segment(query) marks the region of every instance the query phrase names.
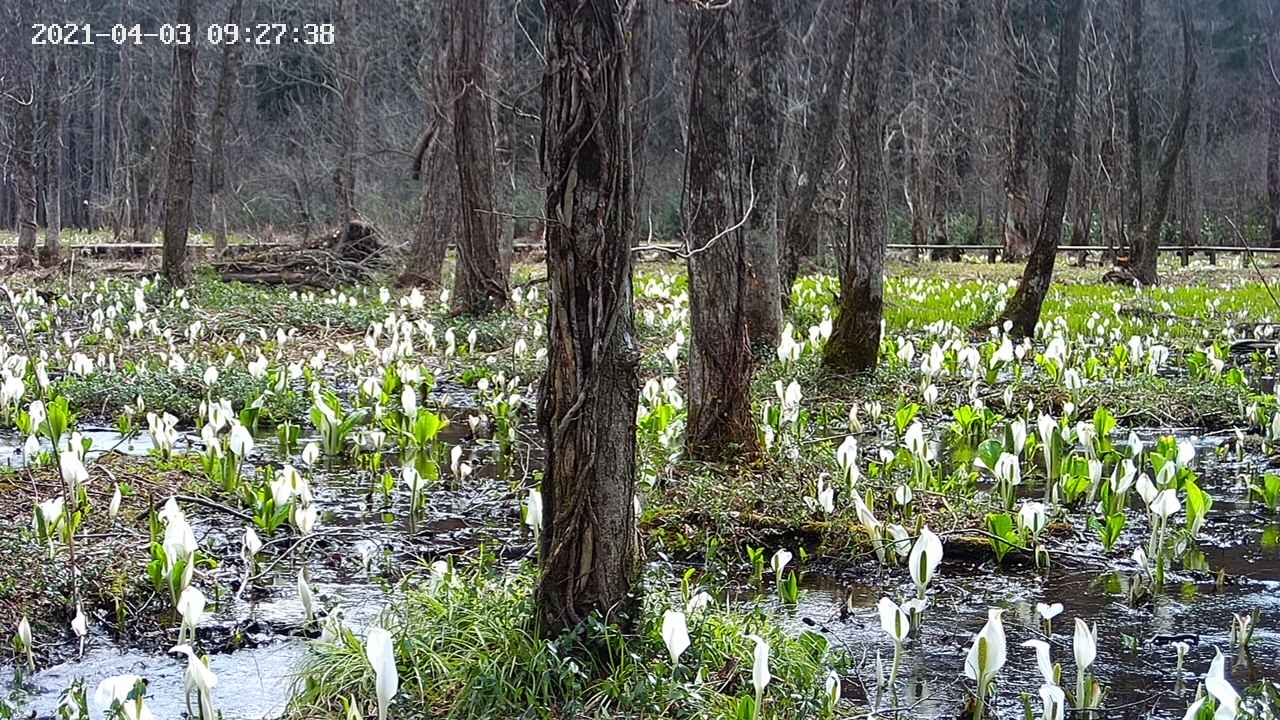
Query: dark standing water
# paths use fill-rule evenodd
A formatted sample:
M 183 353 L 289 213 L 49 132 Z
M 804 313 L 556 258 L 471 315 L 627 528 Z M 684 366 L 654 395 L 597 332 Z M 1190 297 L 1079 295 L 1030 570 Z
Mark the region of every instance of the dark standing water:
M 1197 439 L 1202 486 L 1217 499 L 1189 568 L 1174 567 L 1164 592 L 1137 608 L 1128 605 L 1126 589 L 1134 568 L 1129 552 L 1147 538 L 1143 514 L 1132 511 L 1124 539 L 1111 556 L 1105 556 L 1095 537 L 1076 516 L 1076 538 L 1063 540 L 1047 574 L 1012 562 L 1000 569 L 991 561 L 945 560 L 929 594 L 931 604 L 921 634 L 907 642 L 900 672 L 897 706 L 903 718 L 957 718 L 970 686 L 961 673 L 966 652 L 992 606 L 1004 607 L 1010 659 L 1000 676 L 996 707 L 1001 718 L 1022 718 L 1021 693 L 1029 693 L 1039 716 L 1034 654 L 1019 643 L 1042 636 L 1034 604 L 1062 602 L 1066 609 L 1054 622 L 1052 658 L 1063 666 L 1063 686 L 1075 685 L 1071 638 L 1076 616 L 1098 625 L 1099 653 L 1093 672 L 1108 689 L 1106 718 L 1181 718 L 1217 647 L 1229 656 L 1229 677 L 1238 690 L 1262 678 L 1280 679 L 1280 519 L 1266 517 L 1246 503 L 1238 478 L 1266 465 L 1264 458 L 1216 459 L 1217 439 Z M 280 717 L 307 641 L 296 635 L 304 615 L 295 590 L 296 562 L 305 561 L 324 606 L 358 631 L 370 624 L 389 600 L 376 576 L 388 559 L 401 566 L 416 559 L 433 559 L 489 542 L 516 558 L 524 546 L 517 515 L 523 492 L 492 475 L 492 463 L 480 464 L 462 491 L 436 486 L 429 493 L 426 516 L 411 525 L 404 513 L 409 501 L 404 487 L 396 486 L 393 515 L 368 474 L 345 466 L 307 472 L 322 513 L 314 546 L 296 561 L 285 560 L 255 586 L 266 591 L 216 607 L 201 627 L 201 639 L 254 619 L 246 648 L 212 654 L 212 670 L 220 677 L 215 701 L 228 720 L 256 720 Z M 852 577 L 810 576 L 798 608 L 776 608 L 794 630 L 817 629 L 861 661 L 858 677 L 845 678 L 846 696 L 860 703 L 876 701 L 874 659 L 879 651 L 887 674 L 893 647 L 880 628 L 874 604 L 884 595 L 910 596 L 914 591 L 905 571 L 873 568 Z M 184 710 L 181 662 L 161 653 L 172 638 L 157 638 L 145 648 L 117 646 L 104 628 L 92 628 L 85 657 L 38 672 L 21 709 L 40 718 L 51 718 L 61 693 L 75 677 L 84 678 L 90 694 L 102 678 L 123 673 L 143 674 L 151 682 L 147 700 L 157 718 L 178 718 Z M 194 507 L 188 509 L 203 547 L 237 544 L 243 528 Z M 1247 658 L 1229 646 L 1232 615 L 1256 609 L 1263 614 Z M 1174 673 L 1176 653 L 1166 637 L 1189 634 L 1194 640 L 1181 678 Z M 446 443 L 463 443 L 469 454 L 490 452 L 465 438 L 465 422 L 451 425 Z M 264 440 L 253 460 L 281 460 L 271 441 Z M 146 453 L 146 440 L 138 440 L 122 450 Z M 1214 579 L 1220 567 L 1229 580 L 1220 591 Z M 887 693 L 877 705 L 886 715 L 893 702 Z M 94 441 L 108 448 L 117 442 L 105 433 Z
M 1263 457 L 1219 457 L 1217 450 L 1224 436 L 1209 438 L 1184 435 L 1196 445 L 1201 487 L 1215 497 L 1215 504 L 1184 564 L 1169 571 L 1165 590 L 1137 607 L 1130 606 L 1127 590 L 1136 570 L 1130 553 L 1149 536 L 1144 514 L 1130 509 L 1126 534 L 1109 557 L 1078 513 L 1072 514 L 1076 538 L 1062 541 L 1047 573 L 1006 559 L 1007 566 L 945 559 L 928 595 L 930 603 L 920 636 L 907 641 L 899 674 L 898 707 L 903 718 L 957 718 L 972 684 L 962 672 L 973 637 L 986 622 L 988 607 L 1003 607 L 1009 661 L 1000 675 L 996 707 L 1001 718 L 1023 718 L 1021 693 L 1029 694 L 1038 718 L 1042 708 L 1037 692 L 1041 681 L 1032 649 L 1019 646 L 1027 639 L 1049 640 L 1052 660 L 1062 666 L 1062 686 L 1073 689 L 1076 675 L 1072 646 L 1075 617 L 1098 626 L 1098 656 L 1091 670 L 1107 690 L 1105 718 L 1182 718 L 1218 648 L 1227 656 L 1228 678 L 1239 692 L 1261 679 L 1280 680 L 1280 517 L 1266 517 L 1257 505 L 1247 504 L 1241 480 L 1266 466 Z M 864 661 L 859 678 L 846 679 L 846 693 L 861 701 L 876 701 L 875 655 L 879 651 L 887 678 L 894 646 L 881 629 L 875 605 L 883 595 L 905 600 L 916 592 L 904 568 L 888 572 L 875 568 L 857 578 L 811 577 L 796 609 L 779 608 L 796 631 L 814 628 Z M 1247 654 L 1231 646 L 1232 616 L 1256 609 L 1262 614 Z M 1054 620 L 1052 638 L 1045 638 L 1035 604 L 1063 603 L 1065 611 Z M 1171 636 L 1184 636 L 1191 647 L 1179 677 Z M 877 706 L 888 714 L 894 703 L 887 691 Z M 1222 568 L 1228 580 L 1219 590 L 1215 575 Z M 1165 432 L 1140 432 L 1148 441 Z
M 241 598 L 213 598 L 210 582 L 195 581 L 209 597 L 208 615 L 197 630 L 205 649 L 222 644 L 235 628 L 245 629 L 245 642 L 234 650 L 212 651 L 210 662 L 219 684 L 214 693 L 216 707 L 227 720 L 263 720 L 283 715 L 298 663 L 306 653 L 307 641 L 301 634 L 305 614 L 297 593 L 296 579 L 300 564 L 306 563 L 310 585 L 326 614 L 338 614 L 345 625 L 362 634 L 389 602 L 383 570 L 416 568 L 416 562 L 436 559 L 486 543 L 518 553 L 522 545 L 518 508 L 524 496 L 494 474 L 495 462 L 477 462 L 493 452 L 489 445 L 473 443 L 464 422 L 448 425 L 441 438 L 449 446 L 461 443 L 476 469 L 460 491 L 441 484 L 428 490 L 425 512 L 412 522 L 408 517 L 409 493 L 398 478 L 389 503 L 371 473 L 343 464 L 304 470 L 321 513 L 313 541 L 305 551 L 280 561 Z M 94 691 L 103 678 L 133 673 L 149 680 L 146 702 L 157 719 L 177 719 L 187 711 L 182 687 L 185 660 L 162 652 L 173 644 L 174 630 L 163 637 L 150 638 L 145 647 L 120 646 L 108 629 L 92 623 L 84 656 L 38 671 L 18 698 L 19 717 L 53 718 L 62 693 L 77 678 L 83 678 L 95 719 L 102 711 L 93 702 Z M 209 513 L 196 505 L 185 509 L 201 547 L 219 557 L 236 557 L 244 528 L 222 515 Z M 98 452 L 113 447 L 130 454 L 146 454 L 152 447 L 146 434 L 123 442 L 113 431 L 85 430 Z M 274 438 L 260 438 L 252 462 L 292 462 L 301 468 L 297 458 L 282 458 Z M 21 464 L 21 437 L 0 439 L 0 455 Z M 216 580 L 237 585 L 244 568 L 236 559 L 217 571 Z M 259 557 L 259 571 L 264 571 L 276 554 L 265 549 Z M 6 690 L 11 690 L 12 665 L 0 664 Z M 294 541 L 283 534 L 276 551 Z M 67 656 L 75 653 L 68 647 L 59 650 Z

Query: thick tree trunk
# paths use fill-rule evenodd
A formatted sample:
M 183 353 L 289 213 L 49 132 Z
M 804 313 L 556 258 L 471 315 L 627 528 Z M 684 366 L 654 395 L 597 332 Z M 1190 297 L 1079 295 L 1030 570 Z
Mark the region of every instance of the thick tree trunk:
M 174 55 L 171 123 L 164 216 L 162 275 L 171 286 L 180 287 L 190 284 L 191 270 L 187 249 L 194 171 L 195 78 L 194 73 L 196 42 L 175 46 Z M 196 24 L 196 0 L 177 0 L 177 22 L 194 28 Z
M 1059 82 L 1054 102 L 1054 120 L 1048 148 L 1048 190 L 1034 245 L 1018 287 L 1005 309 L 1003 318 L 1012 322 L 1010 333 L 1016 337 L 1028 337 L 1033 335 L 1051 282 L 1066 206 L 1073 164 L 1075 104 L 1085 0 L 1067 0 L 1061 9 L 1062 17 L 1057 64 Z
M 839 134 L 840 109 L 847 87 L 846 72 L 854 53 L 858 36 L 857 32 L 864 0 L 844 0 L 839 19 L 844 24 L 837 37 L 835 47 L 814 113 L 815 127 L 800 151 L 800 182 L 795 190 L 788 210 L 781 250 L 780 290 L 783 304 L 789 304 L 791 289 L 799 273 L 800 260 L 808 248 L 816 248 L 820 221 L 816 208 L 819 192 L 824 187 L 839 156 L 835 149 Z
M 862 33 L 858 45 L 854 94 L 849 123 L 851 162 L 849 220 L 839 305 L 832 334 L 824 350 L 823 363 L 829 369 L 840 373 L 868 372 L 876 367 L 879 352 L 883 306 L 883 279 L 886 237 L 885 216 L 886 195 L 883 152 L 885 124 L 880 97 L 889 28 L 892 16 L 890 0 L 868 0 L 861 19 Z
M 745 191 L 755 199 L 744 229 L 744 259 L 746 270 L 746 293 L 743 299 L 749 343 L 764 353 L 777 347 L 782 324 L 777 206 L 782 124 L 780 77 L 783 59 L 783 35 L 779 15 L 774 0 L 746 0 L 739 13 L 738 21 L 742 30 L 741 47 L 745 58 L 743 118 L 745 124 L 742 173 L 751 185 Z
M 483 315 L 502 308 L 507 303 L 509 267 L 503 265 L 495 203 L 494 136 L 489 116 L 487 83 L 483 67 L 487 31 L 486 24 L 489 0 L 452 0 L 450 15 L 451 30 L 449 68 L 452 93 L 452 117 L 456 162 L 460 189 L 462 234 L 457 243 L 458 256 L 454 282 L 452 310 L 457 314 Z
M 1198 72 L 1195 37 L 1185 0 L 1180 15 L 1184 53 L 1182 87 L 1177 111 L 1165 143 L 1165 152 L 1158 170 L 1152 211 L 1146 231 L 1143 251 L 1140 255 L 1141 262 L 1135 262 L 1132 268 L 1137 279 L 1143 284 L 1150 285 L 1158 282 L 1157 267 L 1158 249 L 1174 183 L 1179 160 L 1185 146 L 1186 136 L 1193 104 Z
M 62 225 L 62 182 L 64 149 L 62 139 L 62 121 L 63 107 L 61 78 L 56 54 L 50 54 L 47 67 L 46 90 L 46 134 L 47 138 L 45 203 L 46 213 L 46 223 L 45 242 L 40 254 L 41 265 L 55 266 L 60 260 L 60 240 Z
M 1003 232 L 1003 259 L 1008 262 L 1025 260 L 1031 248 L 1030 220 L 1031 214 L 1031 195 L 1028 168 L 1031 150 L 1035 112 L 1033 105 L 1035 73 L 1029 53 L 1039 27 L 1032 20 L 1029 3 L 1010 0 L 1006 5 L 1003 36 L 1013 69 L 1005 99 L 1006 139 L 1006 160 L 1004 184 L 1006 200 L 1006 208 Z
M 682 216 L 685 220 L 684 236 L 687 250 L 692 339 L 689 351 L 689 394 L 686 447 L 691 459 L 715 460 L 753 453 L 757 442 L 750 401 L 751 359 L 745 318 L 746 268 L 743 234 L 739 227 L 745 207 L 745 175 L 735 128 L 737 90 L 735 57 L 729 34 L 727 12 L 695 8 L 688 18 L 688 44 L 690 55 L 690 90 L 688 143 Z
M 227 119 L 236 85 L 239 43 L 224 43 L 222 50 L 221 68 L 216 92 L 215 103 L 211 114 L 209 188 L 211 220 L 216 254 L 225 252 L 227 243 L 226 194 L 226 162 L 225 139 Z M 232 25 L 240 25 L 243 0 L 232 0 L 227 22 Z
M 1128 203 L 1125 233 L 1131 255 L 1130 262 L 1132 266 L 1143 263 L 1141 255 L 1145 252 L 1143 224 L 1145 215 L 1143 140 L 1143 121 L 1141 101 L 1143 66 L 1143 42 L 1144 20 L 1143 0 L 1125 0 L 1127 42 L 1125 76 L 1125 100 L 1127 120 L 1128 167 L 1127 178 L 1127 195 Z
M 632 278 L 630 243 L 633 222 L 626 43 L 622 25 L 625 9 L 615 0 L 547 0 L 547 61 L 543 84 L 543 167 L 548 179 L 545 209 L 549 289 L 548 360 L 539 400 L 539 421 L 546 448 L 540 552 L 541 577 L 535 595 L 542 634 L 551 639 L 579 625 L 591 614 L 626 625 L 638 564 L 638 539 L 633 510 L 639 353 L 633 333 Z
M 450 131 L 442 116 L 436 115 L 427 121 L 435 123 L 425 133 L 413 174 L 414 179 L 421 180 L 420 215 L 414 233 L 414 239 L 405 270 L 399 278 L 399 284 L 406 286 L 414 285 L 434 289 L 442 285 L 442 268 L 457 211 L 452 184 L 439 179 L 448 176 L 449 166 L 443 146 Z
M 424 109 L 425 130 L 415 149 L 411 177 L 421 182 L 420 213 L 406 266 L 398 281 L 403 286 L 415 285 L 435 289 L 443 285 L 442 267 L 447 251 L 448 242 L 454 233 L 458 211 L 457 187 L 448 179 L 453 160 L 447 148 L 453 133 L 449 123 L 450 109 L 446 103 L 450 90 L 446 74 L 435 69 L 444 66 L 448 50 L 441 47 L 440 54 L 441 61 L 422 64 L 422 79 L 426 101 Z

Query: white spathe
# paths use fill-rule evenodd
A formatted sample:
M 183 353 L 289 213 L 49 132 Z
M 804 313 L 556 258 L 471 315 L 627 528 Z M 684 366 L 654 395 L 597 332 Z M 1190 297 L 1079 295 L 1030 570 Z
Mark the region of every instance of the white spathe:
M 685 613 L 674 610 L 667 610 L 664 614 L 661 629 L 662 639 L 668 651 L 672 664 L 678 663 L 679 657 L 690 645 Z
M 398 691 L 398 673 L 396 665 L 394 643 L 390 633 L 383 628 L 375 627 L 369 631 L 366 641 L 366 656 L 375 673 L 375 688 L 378 702 L 379 720 L 386 720 L 389 703 Z

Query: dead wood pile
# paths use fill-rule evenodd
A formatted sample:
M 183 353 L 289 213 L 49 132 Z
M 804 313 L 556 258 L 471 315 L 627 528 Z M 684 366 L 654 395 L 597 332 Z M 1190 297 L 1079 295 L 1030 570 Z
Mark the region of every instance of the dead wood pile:
M 329 289 L 366 282 L 385 267 L 389 254 L 380 232 L 365 220 L 354 220 L 347 227 L 311 242 L 294 246 L 242 253 L 216 260 L 211 263 L 224 280 L 261 284 L 322 289 Z

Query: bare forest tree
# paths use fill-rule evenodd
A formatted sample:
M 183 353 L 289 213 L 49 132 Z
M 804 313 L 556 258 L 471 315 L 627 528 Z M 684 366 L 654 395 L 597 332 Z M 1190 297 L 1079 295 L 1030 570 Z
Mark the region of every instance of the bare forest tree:
M 1180 18 L 1183 52 L 1182 88 L 1173 123 L 1163 141 L 1164 151 L 1158 170 L 1150 216 L 1147 220 L 1140 242 L 1136 244 L 1131 266 L 1138 281 L 1148 285 L 1158 283 L 1157 268 L 1158 250 L 1164 229 L 1179 160 L 1183 152 L 1195 96 L 1198 71 L 1197 44 L 1187 6 L 1187 0 L 1184 0 Z
M 745 124 L 742 161 L 746 164 L 745 175 L 754 199 L 744 230 L 744 258 L 746 285 L 743 306 L 749 342 L 766 353 L 777 346 L 782 324 L 782 314 L 779 264 L 778 200 L 782 119 L 780 74 L 783 54 L 783 34 L 777 4 L 772 0 L 744 0 L 738 10 L 739 36 L 737 44 L 744 56 L 742 117 Z
M 1030 0 L 1004 0 L 1000 18 L 1001 36 L 1010 67 L 1005 74 L 1008 87 L 1005 92 L 1006 150 L 1004 183 L 1005 195 L 1005 219 L 1003 227 L 1003 256 L 1006 261 L 1024 260 L 1031 247 L 1030 218 L 1032 207 L 1029 168 L 1036 111 L 1035 104 L 1035 43 L 1039 35 L 1039 14 Z
M 1263 18 L 1267 29 L 1262 85 L 1267 88 L 1265 95 L 1267 122 L 1267 189 L 1270 224 L 1270 243 L 1272 247 L 1280 247 L 1280 10 L 1274 3 L 1264 2 Z
M 11 136 L 12 177 L 17 235 L 17 248 L 16 267 L 27 267 L 34 264 L 36 257 L 37 225 L 37 195 L 35 159 L 35 105 L 36 101 L 35 64 L 30 44 L 26 43 L 24 38 L 14 37 L 16 52 L 6 58 L 4 79 L 0 80 L 6 112 L 13 118 Z M 8 32 L 17 35 L 24 31 L 35 12 L 29 0 L 18 0 L 10 9 L 5 18 Z
M 1138 264 L 1143 263 L 1140 256 L 1145 212 L 1145 168 L 1143 147 L 1144 139 L 1143 105 L 1142 101 L 1145 18 L 1144 0 L 1124 0 L 1126 40 L 1125 67 L 1125 101 L 1128 161 L 1126 194 L 1128 199 L 1124 229 L 1126 244 L 1130 251 L 1139 253 Z
M 360 217 L 402 259 L 401 284 L 451 285 L 456 305 L 505 296 L 509 243 L 540 240 L 545 222 L 537 148 L 547 11 L 540 0 L 361 0 L 286 0 L 276 3 L 204 0 L 198 27 L 320 23 L 333 29 L 324 42 L 266 45 L 196 41 L 212 50 L 195 55 L 189 232 L 221 247 L 230 233 L 267 240 L 313 239 Z M 1096 0 L 1082 45 L 1074 155 L 1062 231 L 1072 245 L 1107 246 L 1107 257 L 1150 282 L 1154 247 L 1280 242 L 1280 101 L 1277 5 L 1266 0 L 1197 3 Z M 692 139 L 689 96 L 695 56 L 680 25 L 695 5 L 727 15 L 733 66 L 733 212 L 725 218 L 745 243 L 743 312 L 757 352 L 772 344 L 790 288 L 803 269 L 844 274 L 849 268 L 849 224 L 861 200 L 852 165 L 867 158 L 844 130 L 864 69 L 853 60 L 863 0 L 647 2 L 631 4 L 624 26 L 629 43 L 636 245 L 666 245 L 700 219 L 689 216 L 684 178 Z M 879 232 L 889 244 L 929 244 L 934 258 L 959 256 L 958 245 L 993 243 L 1007 260 L 1021 259 L 1036 237 L 1051 179 L 1046 169 L 1054 112 L 1059 6 L 1026 0 L 897 0 L 877 62 L 882 62 Z M 0 218 L 25 265 L 66 243 L 67 230 L 101 230 L 114 241 L 151 244 L 172 206 L 170 167 L 181 157 L 167 84 L 173 69 L 172 46 L 157 42 L 100 43 L 75 49 L 29 43 L 36 2 L 17 0 L 0 6 L 7 26 L 0 100 Z M 49 0 L 97 26 L 156 28 L 175 19 L 172 0 L 112 0 L 88 4 Z M 441 278 L 449 246 L 459 247 L 460 272 Z M 1183 14 L 1196 52 L 1183 53 Z M 777 242 L 777 291 L 771 264 Z
M 1141 0 L 1134 0 L 1130 5 L 1130 68 L 1126 87 L 1129 106 L 1129 135 L 1131 159 L 1131 192 L 1135 197 L 1130 213 L 1131 258 L 1130 267 L 1136 280 L 1145 285 L 1158 283 L 1157 268 L 1158 250 L 1163 234 L 1178 163 L 1184 147 L 1194 99 L 1198 72 L 1198 65 L 1195 35 L 1185 3 L 1179 13 L 1183 50 L 1182 87 L 1172 124 L 1162 142 L 1163 154 L 1157 170 L 1156 183 L 1148 211 L 1145 192 L 1141 185 L 1143 176 L 1143 110 L 1140 91 L 1143 48 L 1143 22 Z
M 686 447 L 690 458 L 716 459 L 754 451 L 757 441 L 750 401 L 752 360 L 746 326 L 747 259 L 742 228 L 758 197 L 740 157 L 742 148 L 735 121 L 740 102 L 734 46 L 731 36 L 732 16 L 725 8 L 694 3 L 687 15 L 690 83 L 687 159 L 682 213 L 689 283 L 691 338 L 688 363 L 689 389 Z
M 453 291 L 453 308 L 456 313 L 483 315 L 502 308 L 507 302 L 509 268 L 502 264 L 498 222 L 495 201 L 494 135 L 489 112 L 488 86 L 483 66 L 485 54 L 489 0 L 451 0 L 450 16 L 449 66 L 455 160 L 459 179 L 461 207 L 461 234 L 458 240 L 458 258 Z
M 63 162 L 64 150 L 62 135 L 63 87 L 57 56 L 51 54 L 48 60 L 45 81 L 45 122 L 46 143 L 45 163 L 45 241 L 40 253 L 41 265 L 55 266 L 60 260 Z
M 196 43 L 175 44 L 172 75 L 170 134 L 164 213 L 162 276 L 174 287 L 183 287 L 191 281 L 191 269 L 187 247 L 192 213 L 191 208 L 194 177 L 195 131 L 195 67 Z M 192 28 L 196 27 L 196 0 L 177 0 L 176 21 Z
M 449 241 L 457 225 L 459 203 L 456 184 L 449 179 L 453 164 L 451 91 L 447 69 L 449 53 L 447 23 L 437 8 L 427 20 L 440 29 L 426 37 L 426 47 L 418 68 L 421 84 L 422 106 L 422 129 L 415 144 L 411 160 L 411 178 L 420 183 L 420 201 L 419 216 L 413 231 L 413 238 L 404 269 L 399 278 L 401 285 L 417 285 L 432 289 L 442 287 L 442 271 Z
M 839 304 L 832 334 L 824 350 L 823 361 L 825 366 L 837 372 L 863 372 L 875 369 L 878 360 L 883 309 L 884 262 L 887 239 L 885 225 L 885 185 L 883 152 L 885 125 L 881 102 L 885 47 L 893 11 L 894 0 L 866 0 L 860 18 L 860 37 L 856 54 L 853 100 L 849 122 L 849 139 L 851 147 L 849 221 L 841 280 Z
M 401 284 L 436 288 L 442 285 L 442 268 L 457 212 L 456 188 L 453 183 L 441 181 L 447 176 L 451 158 L 449 147 L 452 131 L 446 78 L 437 70 L 443 63 L 435 63 L 430 56 L 424 59 L 421 71 L 424 75 L 424 128 L 414 149 L 411 168 L 412 178 L 421 182 L 421 203 L 419 220 L 415 226 L 412 246 L 400 279 Z M 441 47 L 439 55 L 442 59 L 447 52 Z
M 213 231 L 215 252 L 221 254 L 227 248 L 226 169 L 226 130 L 237 83 L 239 55 L 242 49 L 235 43 L 226 43 L 222 49 L 221 65 L 214 104 L 210 119 L 210 146 L 208 186 L 211 222 Z M 227 17 L 227 25 L 240 26 L 242 19 L 243 0 L 232 0 Z
M 362 64 L 355 36 L 358 19 L 356 0 L 335 0 L 334 14 L 338 30 L 336 44 L 336 71 L 340 104 L 336 116 L 338 153 L 333 173 L 334 192 L 337 214 L 338 231 L 344 235 L 348 233 L 357 214 L 356 178 L 356 159 L 359 153 L 360 135 L 359 127 L 362 110 Z
M 638 541 L 633 504 L 634 495 L 639 353 L 634 337 L 630 244 L 634 215 L 630 137 L 627 51 L 623 22 L 633 0 L 547 0 L 546 70 L 543 82 L 542 162 L 548 181 L 545 205 L 549 288 L 548 363 L 539 402 L 539 422 L 546 445 L 543 526 L 540 542 L 541 577 L 535 594 L 542 631 L 549 638 L 580 625 L 592 612 L 625 623 L 638 567 Z
M 1054 114 L 1052 132 L 1047 150 L 1048 190 L 1034 244 L 1017 289 L 1004 310 L 1003 318 L 1011 322 L 1010 333 L 1017 337 L 1033 336 L 1050 285 L 1062 229 L 1073 165 L 1074 130 L 1080 45 L 1088 0 L 1068 0 L 1061 8 L 1061 24 L 1057 62 L 1058 86 L 1052 107 Z
M 790 200 L 781 252 L 781 274 L 780 289 L 784 303 L 789 302 L 791 288 L 798 274 L 802 257 L 813 256 L 819 247 L 818 236 L 821 223 L 818 208 L 820 190 L 828 188 L 829 178 L 837 163 L 840 111 L 848 85 L 846 75 L 855 50 L 858 22 L 864 0 L 845 0 L 838 7 L 833 25 L 838 28 L 814 112 L 816 123 L 811 134 L 799 146 L 799 183 Z

